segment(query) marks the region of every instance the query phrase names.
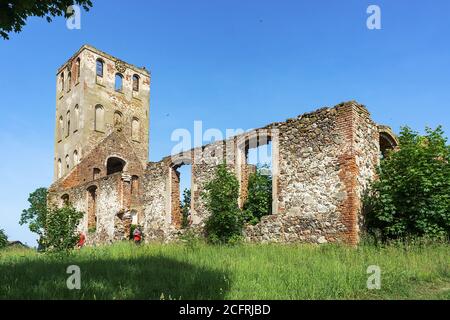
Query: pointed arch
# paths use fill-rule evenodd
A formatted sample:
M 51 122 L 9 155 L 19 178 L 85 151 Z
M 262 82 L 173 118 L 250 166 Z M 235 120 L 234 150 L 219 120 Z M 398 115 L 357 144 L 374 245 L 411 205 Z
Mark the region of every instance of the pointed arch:
M 79 127 L 79 122 L 80 112 L 78 104 L 76 104 L 74 110 L 74 121 L 73 126 L 74 130 L 73 130 L 74 132 L 78 131 Z
M 118 73 L 116 73 L 115 78 L 115 91 L 120 92 L 124 91 L 123 90 L 123 78 L 122 74 Z
M 62 177 L 62 163 L 61 159 L 58 159 L 57 166 L 57 177 L 58 179 Z
M 76 61 L 76 81 L 78 84 L 80 77 L 81 67 L 80 58 L 78 57 Z
M 104 109 L 102 105 L 96 105 L 95 108 L 95 125 L 94 127 L 95 131 L 104 132 L 105 128 L 104 117 Z
M 77 150 L 76 149 L 73 153 L 73 164 L 75 167 L 78 163 L 79 165 L 79 155 Z
M 99 77 L 103 77 L 104 61 L 102 59 L 98 58 L 96 61 L 96 75 Z
M 66 132 L 65 136 L 68 137 L 70 134 L 71 117 L 70 111 L 71 110 L 67 111 L 66 118 L 67 123 L 66 128 Z
M 136 74 L 134 74 L 132 78 L 132 83 L 133 91 L 134 91 L 138 92 L 139 90 L 139 85 L 140 85 L 139 81 L 140 79 L 138 75 Z
M 139 142 L 140 140 L 140 122 L 138 118 L 134 117 L 133 116 L 132 123 L 132 140 L 135 141 Z

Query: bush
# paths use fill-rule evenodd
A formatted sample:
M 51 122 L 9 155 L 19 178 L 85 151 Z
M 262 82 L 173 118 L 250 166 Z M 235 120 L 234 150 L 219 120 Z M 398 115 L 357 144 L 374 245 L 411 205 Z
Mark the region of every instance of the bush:
M 365 200 L 366 214 L 366 222 L 368 230 L 372 235 L 377 235 L 384 241 L 391 239 L 405 239 L 413 237 L 441 238 L 450 237 L 450 147 L 440 126 L 435 131 L 427 128 L 424 137 L 407 127 L 403 127 L 399 139 L 399 149 L 390 153 L 382 160 L 378 171 L 379 179 L 374 182 Z
M 238 206 L 239 188 L 239 184 L 237 179 L 234 174 L 227 170 L 226 164 L 222 164 L 217 167 L 215 178 L 206 185 L 206 192 L 204 196 L 206 199 L 206 207 L 211 213 L 205 224 L 206 235 L 209 242 L 216 243 L 227 243 L 242 234 L 243 220 L 242 214 Z
M 7 236 L 2 228 L 1 230 L 0 228 L 0 249 L 1 249 L 7 246 L 8 244 L 8 240 Z
M 272 176 L 263 173 L 269 169 L 266 164 L 263 166 L 258 166 L 255 173 L 250 174 L 249 178 L 248 197 L 243 206 L 245 221 L 251 224 L 255 224 L 259 222 L 262 216 L 271 214 L 272 210 Z
M 44 237 L 45 248 L 46 247 L 48 251 L 67 251 L 75 247 L 79 239 L 79 235 L 76 229 L 84 213 L 76 211 L 72 206 L 65 206 L 65 207 L 49 211 L 49 213 L 46 222 L 46 227 Z

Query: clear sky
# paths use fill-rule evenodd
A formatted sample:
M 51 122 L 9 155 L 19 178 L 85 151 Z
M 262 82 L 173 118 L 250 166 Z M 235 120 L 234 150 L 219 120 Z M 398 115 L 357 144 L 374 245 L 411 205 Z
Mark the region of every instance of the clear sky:
M 48 186 L 52 183 L 56 77 L 56 69 L 84 44 L 90 44 L 123 60 L 150 69 L 152 73 L 150 135 L 150 160 L 155 161 L 170 153 L 175 143 L 170 140 L 172 130 L 184 127 L 192 132 L 194 120 L 203 120 L 203 128 L 234 129 L 249 129 L 285 119 L 324 106 L 332 106 L 345 100 L 356 100 L 368 107 L 375 121 L 392 126 L 396 132 L 404 123 L 419 131 L 426 127 L 442 124 L 448 136 L 450 129 L 450 0 L 388 0 L 303 1 L 297 0 L 175 0 L 161 1 L 135 0 L 119 1 L 93 0 L 94 6 L 89 13 L 82 12 L 80 30 L 69 30 L 63 18 L 59 18 L 50 24 L 39 18 L 30 18 L 22 33 L 12 35 L 9 41 L 0 40 L 0 108 L 2 115 L 0 119 L 0 228 L 5 229 L 11 240 L 20 240 L 35 246 L 34 237 L 26 228 L 18 225 L 21 210 L 27 207 L 27 195 L 39 186 Z M 369 30 L 366 26 L 367 8 L 371 3 L 381 7 L 381 30 Z

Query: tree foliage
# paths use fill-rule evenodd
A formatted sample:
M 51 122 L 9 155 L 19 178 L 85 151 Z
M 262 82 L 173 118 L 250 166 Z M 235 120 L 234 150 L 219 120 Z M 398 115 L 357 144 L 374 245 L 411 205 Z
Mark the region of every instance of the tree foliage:
M 33 192 L 29 195 L 28 202 L 30 203 L 30 207 L 22 211 L 21 217 L 19 223 L 21 225 L 28 224 L 30 231 L 39 235 L 39 239 L 42 239 L 45 229 L 46 219 L 48 211 L 47 206 L 47 198 L 48 192 L 46 188 L 38 188 Z
M 239 189 L 239 184 L 235 175 L 228 170 L 225 163 L 220 165 L 216 169 L 216 176 L 206 186 L 206 191 L 205 195 L 207 208 L 211 213 L 205 224 L 205 229 L 208 240 L 213 243 L 226 243 L 233 242 L 242 235 L 243 217 L 238 205 Z
M 7 246 L 8 244 L 8 239 L 6 234 L 3 229 L 0 229 L 0 249 L 1 249 Z
M 426 134 L 422 136 L 405 126 L 399 135 L 399 149 L 391 152 L 382 160 L 379 169 L 379 179 L 374 182 L 368 196 L 365 200 L 366 210 L 366 221 L 369 232 L 380 235 L 383 240 L 422 236 L 434 238 L 450 236 L 450 149 L 441 126 L 434 130 L 427 128 Z
M 31 16 L 44 17 L 50 23 L 55 16 L 63 16 L 68 19 L 72 13 L 67 12 L 68 7 L 74 5 L 82 6 L 84 10 L 88 11 L 92 6 L 92 0 L 0 0 L 0 36 L 5 39 L 9 39 L 8 33 L 13 32 L 17 33 L 21 31 L 23 26 L 26 24 L 26 19 Z
M 190 213 L 191 203 L 191 190 L 187 188 L 183 191 L 183 199 L 181 204 L 182 222 L 182 228 L 184 228 L 188 227 L 189 221 L 188 221 Z
M 21 225 L 28 224 L 30 231 L 38 234 L 39 238 L 38 243 L 44 250 L 53 251 L 61 251 L 73 248 L 76 244 L 79 238 L 76 229 L 84 213 L 76 211 L 72 206 L 67 205 L 62 208 L 47 207 L 47 198 L 48 192 L 46 188 L 39 188 L 30 194 L 28 200 L 31 206 L 23 211 L 19 222 Z
M 65 206 L 61 208 L 50 210 L 47 218 L 44 239 L 44 245 L 47 251 L 66 251 L 74 248 L 79 239 L 79 235 L 77 231 L 77 227 L 84 213 L 76 211 L 72 206 Z
M 245 221 L 251 224 L 255 224 L 259 222 L 262 216 L 271 214 L 272 210 L 272 179 L 271 175 L 267 175 L 266 173 L 269 169 L 267 165 L 262 166 L 258 166 L 255 172 L 249 175 L 248 190 L 248 196 L 246 201 L 243 205 Z

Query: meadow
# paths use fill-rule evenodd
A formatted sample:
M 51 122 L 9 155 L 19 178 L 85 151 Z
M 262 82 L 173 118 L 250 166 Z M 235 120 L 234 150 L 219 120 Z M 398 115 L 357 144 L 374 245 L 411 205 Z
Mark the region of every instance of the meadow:
M 450 299 L 450 246 L 446 244 L 376 246 L 372 245 L 362 245 L 357 248 L 335 245 L 314 245 L 244 244 L 232 246 L 213 246 L 198 242 L 187 244 L 148 244 L 139 246 L 126 242 L 107 246 L 82 248 L 69 255 L 38 253 L 30 249 L 8 248 L 0 251 L 0 299 L 300 299 Z M 81 290 L 71 290 L 67 288 L 66 281 L 69 276 L 66 272 L 69 265 L 78 265 L 81 271 Z M 367 286 L 367 268 L 372 265 L 379 266 L 381 271 L 381 288 L 369 290 Z

